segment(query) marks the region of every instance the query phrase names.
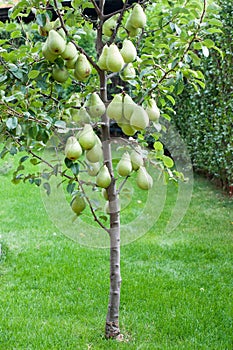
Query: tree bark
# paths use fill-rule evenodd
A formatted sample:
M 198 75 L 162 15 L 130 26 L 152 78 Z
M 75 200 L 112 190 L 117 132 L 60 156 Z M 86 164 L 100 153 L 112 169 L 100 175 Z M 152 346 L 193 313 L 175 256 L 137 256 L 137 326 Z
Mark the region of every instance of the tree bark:
M 105 113 L 102 118 L 102 139 L 104 162 L 108 168 L 109 172 L 111 175 L 111 183 L 107 190 L 109 202 L 110 222 L 110 228 L 109 232 L 110 240 L 110 290 L 108 310 L 106 321 L 105 332 L 106 338 L 116 338 L 120 334 L 119 323 L 120 290 L 121 281 L 120 268 L 120 214 L 119 199 L 117 193 L 116 182 L 114 176 L 112 161 L 112 155 L 110 137 L 109 119 Z M 100 72 L 100 94 L 103 101 L 107 104 L 107 94 L 106 77 L 105 72 Z
M 107 190 L 109 203 L 110 221 L 110 227 L 109 231 L 110 241 L 110 289 L 108 309 L 105 327 L 105 335 L 107 339 L 116 338 L 120 335 L 119 320 L 120 294 L 121 279 L 120 270 L 120 208 L 113 168 L 112 159 L 112 155 L 110 135 L 110 122 L 106 112 L 102 117 L 102 142 L 104 163 L 108 168 L 111 178 L 111 183 Z M 107 107 L 108 100 L 106 72 L 100 70 L 99 74 L 100 82 L 100 97 Z M 97 31 L 97 52 L 99 57 L 103 47 L 102 36 L 102 20 L 100 20 L 100 25 Z M 100 0 L 100 10 L 103 15 L 104 0 Z

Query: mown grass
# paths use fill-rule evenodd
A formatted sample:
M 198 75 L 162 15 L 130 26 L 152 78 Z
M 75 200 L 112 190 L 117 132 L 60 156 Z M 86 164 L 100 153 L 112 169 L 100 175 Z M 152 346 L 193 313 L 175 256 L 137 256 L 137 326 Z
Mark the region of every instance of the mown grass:
M 80 246 L 61 234 L 49 219 L 42 204 L 39 188 L 27 184 L 14 186 L 10 182 L 10 174 L 0 175 L 0 241 L 3 253 L 0 263 L 0 350 L 22 349 L 33 350 L 98 349 L 187 350 L 191 349 L 229 350 L 233 348 L 232 306 L 233 220 L 233 203 L 223 195 L 204 179 L 199 177 L 195 178 L 193 197 L 187 213 L 183 221 L 174 231 L 166 233 L 165 226 L 175 199 L 176 190 L 169 186 L 169 196 L 160 219 L 147 234 L 133 243 L 122 247 L 121 252 L 122 265 L 121 328 L 125 341 L 120 343 L 105 340 L 103 336 L 105 319 L 107 309 L 109 282 L 109 253 L 107 249 L 93 249 Z

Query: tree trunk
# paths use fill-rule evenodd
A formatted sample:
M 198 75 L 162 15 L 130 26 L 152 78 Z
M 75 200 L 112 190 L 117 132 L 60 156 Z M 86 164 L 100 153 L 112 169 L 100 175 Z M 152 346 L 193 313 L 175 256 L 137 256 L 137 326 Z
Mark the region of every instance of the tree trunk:
M 108 169 L 111 176 L 111 183 L 107 190 L 109 203 L 110 221 L 110 228 L 109 232 L 110 240 L 110 289 L 108 309 L 105 328 L 105 335 L 107 339 L 112 338 L 116 338 L 120 335 L 119 322 L 120 291 L 121 282 L 120 267 L 120 208 L 113 168 L 112 159 L 112 155 L 110 135 L 110 122 L 106 112 L 102 117 L 102 124 L 101 128 L 102 134 L 102 142 L 104 162 Z M 107 90 L 107 83 L 106 72 L 102 71 L 99 71 L 100 85 L 100 96 L 103 102 L 107 105 L 108 101 Z M 102 37 L 102 26 L 103 22 L 101 19 L 97 32 L 97 52 L 99 57 L 103 46 Z M 103 14 L 103 9 L 105 1 L 104 0 L 100 0 L 100 10 Z

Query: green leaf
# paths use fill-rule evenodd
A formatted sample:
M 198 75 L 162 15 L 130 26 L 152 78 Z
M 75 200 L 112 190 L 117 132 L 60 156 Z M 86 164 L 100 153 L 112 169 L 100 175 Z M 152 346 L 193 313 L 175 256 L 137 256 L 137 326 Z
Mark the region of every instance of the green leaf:
M 13 130 L 16 129 L 16 128 L 18 124 L 18 119 L 15 117 L 11 117 L 13 118 L 8 118 L 6 122 L 6 125 L 9 130 Z
M 223 25 L 223 23 L 219 20 L 215 18 L 211 19 L 209 19 L 208 22 L 210 24 L 218 27 L 222 27 Z
M 21 157 L 19 162 L 22 163 L 26 161 L 29 157 L 30 156 L 24 156 L 22 157 Z
M 19 30 L 17 30 L 11 33 L 11 38 L 14 39 L 20 37 L 21 37 L 21 31 Z
M 70 168 L 73 174 L 76 176 L 79 174 L 80 167 L 78 163 L 73 163 Z
M 71 168 L 72 164 L 73 166 L 73 161 L 67 158 L 66 157 L 64 161 L 67 168 Z
M 156 151 L 160 151 L 163 150 L 163 145 L 160 141 L 156 141 L 153 146 Z
M 168 168 L 170 168 L 174 166 L 174 164 L 173 160 L 169 157 L 165 155 L 162 157 L 162 158 L 164 165 Z
M 28 75 L 29 80 L 30 79 L 34 79 L 38 77 L 37 76 L 41 73 L 39 71 L 35 70 L 31 70 Z
M 72 194 L 74 191 L 75 187 L 75 183 L 73 182 L 72 182 L 68 184 L 66 189 L 69 194 Z

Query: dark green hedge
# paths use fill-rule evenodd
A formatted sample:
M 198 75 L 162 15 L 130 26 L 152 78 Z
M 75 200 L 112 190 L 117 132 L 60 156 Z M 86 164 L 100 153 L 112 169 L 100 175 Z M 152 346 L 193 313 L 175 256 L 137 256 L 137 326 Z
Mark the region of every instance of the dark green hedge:
M 227 190 L 233 185 L 233 39 L 232 33 L 233 23 L 233 5 L 232 1 L 220 0 L 218 2 L 222 9 L 220 14 L 223 25 L 222 29 L 223 33 L 214 35 L 211 39 L 215 41 L 217 45 L 223 51 L 224 59 L 214 50 L 210 50 L 210 56 L 203 61 L 202 69 L 206 77 L 206 88 L 200 92 L 196 92 L 190 88 L 183 93 L 177 104 L 175 122 L 187 144 L 193 161 L 194 168 L 199 171 L 203 172 L 216 179 L 218 179 L 223 188 Z

